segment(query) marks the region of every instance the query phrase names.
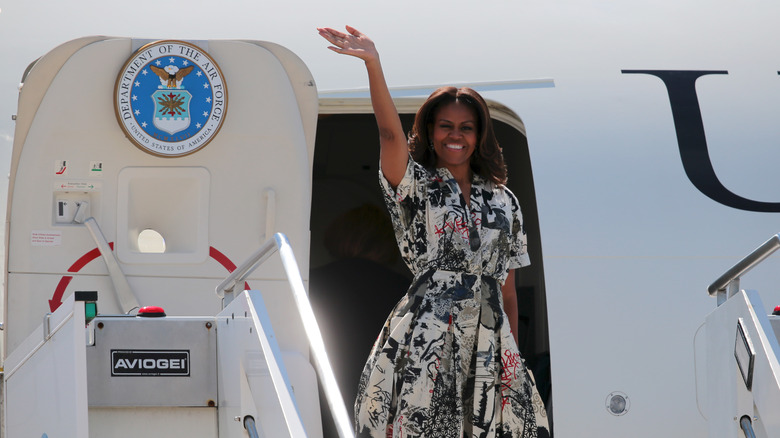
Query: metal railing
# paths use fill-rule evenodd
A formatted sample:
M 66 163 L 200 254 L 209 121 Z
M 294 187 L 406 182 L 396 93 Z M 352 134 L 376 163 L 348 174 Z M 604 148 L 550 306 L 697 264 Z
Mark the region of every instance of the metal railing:
M 353 438 L 354 436 L 344 402 L 336 381 L 334 373 L 327 356 L 323 339 L 304 286 L 300 272 L 288 239 L 284 234 L 276 233 L 273 238 L 264 243 L 258 250 L 249 257 L 216 287 L 216 294 L 225 299 L 223 307 L 231 301 L 235 295 L 235 288 L 237 284 L 243 284 L 251 273 L 271 256 L 278 251 L 290 285 L 293 293 L 293 297 L 307 336 L 314 360 L 314 366 L 321 381 L 327 402 L 331 412 L 340 438 Z
M 772 237 L 728 270 L 709 286 L 708 293 L 712 296 L 719 296 L 718 305 L 722 304 L 721 298 L 727 298 L 739 291 L 739 285 L 740 277 L 767 258 L 778 249 L 780 249 L 780 233 Z
M 752 422 L 750 416 L 743 416 L 740 420 L 740 426 L 746 438 L 757 438 L 752 427 Z
M 260 438 L 256 425 L 254 418 L 251 416 L 245 416 L 243 424 L 248 433 L 251 438 Z

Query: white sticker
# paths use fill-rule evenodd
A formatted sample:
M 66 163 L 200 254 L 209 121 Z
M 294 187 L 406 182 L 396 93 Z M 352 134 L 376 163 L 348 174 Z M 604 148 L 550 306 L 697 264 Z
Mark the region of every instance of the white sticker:
M 57 160 L 54 164 L 54 171 L 56 175 L 67 175 L 68 162 L 65 160 Z
M 55 180 L 53 183 L 53 187 L 55 191 L 76 191 L 87 192 L 100 191 L 102 188 L 102 183 L 99 181 L 91 180 L 87 181 L 71 180 Z
M 31 242 L 32 246 L 60 246 L 61 244 L 62 233 L 59 231 L 49 231 L 35 230 L 31 232 Z
M 91 161 L 90 164 L 90 175 L 98 175 L 102 174 L 103 168 L 103 162 L 101 161 Z

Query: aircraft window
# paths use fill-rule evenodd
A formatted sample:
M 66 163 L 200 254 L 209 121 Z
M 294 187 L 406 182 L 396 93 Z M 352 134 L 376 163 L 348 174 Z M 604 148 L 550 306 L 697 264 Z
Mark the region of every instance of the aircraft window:
M 166 248 L 165 240 L 160 233 L 152 229 L 145 229 L 138 235 L 138 244 L 139 252 L 144 253 L 164 253 Z

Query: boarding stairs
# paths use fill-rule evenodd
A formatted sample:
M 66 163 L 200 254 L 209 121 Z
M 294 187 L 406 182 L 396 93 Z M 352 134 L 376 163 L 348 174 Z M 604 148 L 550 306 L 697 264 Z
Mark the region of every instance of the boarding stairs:
M 257 290 L 236 291 L 236 285 L 243 285 L 249 274 L 274 254 L 279 255 L 311 349 L 312 359 L 340 437 L 345 438 L 354 436 L 291 246 L 283 234 L 277 233 L 228 276 L 215 290 L 223 300 L 223 310 L 215 316 L 164 316 L 153 313 L 100 315 L 98 292 L 75 292 L 55 311 L 46 315 L 42 324 L 5 360 L 4 405 L 4 437 L 61 437 L 84 438 L 94 436 L 176 436 L 243 437 L 300 437 L 319 436 L 321 432 L 306 429 L 296 400 L 296 393 L 317 391 L 317 387 L 293 388 L 288 375 L 297 370 L 286 367 L 261 292 Z M 216 418 L 216 429 L 200 425 L 203 416 Z M 91 229 L 99 248 L 104 239 L 94 222 Z M 110 267 L 113 256 L 109 250 L 102 254 Z M 132 292 L 128 290 L 129 295 L 118 301 L 133 301 Z M 118 269 L 119 283 L 126 281 Z
M 706 340 L 706 396 L 698 401 L 708 422 L 709 438 L 730 437 L 764 438 L 780 437 L 780 346 L 780 316 L 768 315 L 756 290 L 740 290 L 740 277 L 780 248 L 780 233 L 767 241 L 727 271 L 708 288 L 709 294 L 717 298 L 717 308 L 706 317 L 703 334 Z

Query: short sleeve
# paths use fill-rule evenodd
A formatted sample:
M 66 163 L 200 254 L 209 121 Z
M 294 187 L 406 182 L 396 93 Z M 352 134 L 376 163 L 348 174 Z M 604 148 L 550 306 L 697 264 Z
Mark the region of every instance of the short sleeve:
M 510 203 L 512 216 L 509 256 L 507 269 L 514 269 L 530 265 L 530 258 L 527 251 L 527 238 L 523 223 L 521 210 L 518 202 L 515 196 L 507 189 L 505 190 L 510 199 Z
M 404 175 L 401 181 L 395 189 L 389 184 L 382 171 L 380 162 L 379 178 L 384 194 L 385 201 L 388 209 L 394 222 L 399 221 L 401 225 L 405 228 L 409 226 L 412 219 L 423 203 L 425 196 L 426 184 L 428 177 L 427 171 L 410 157 L 409 157 Z

